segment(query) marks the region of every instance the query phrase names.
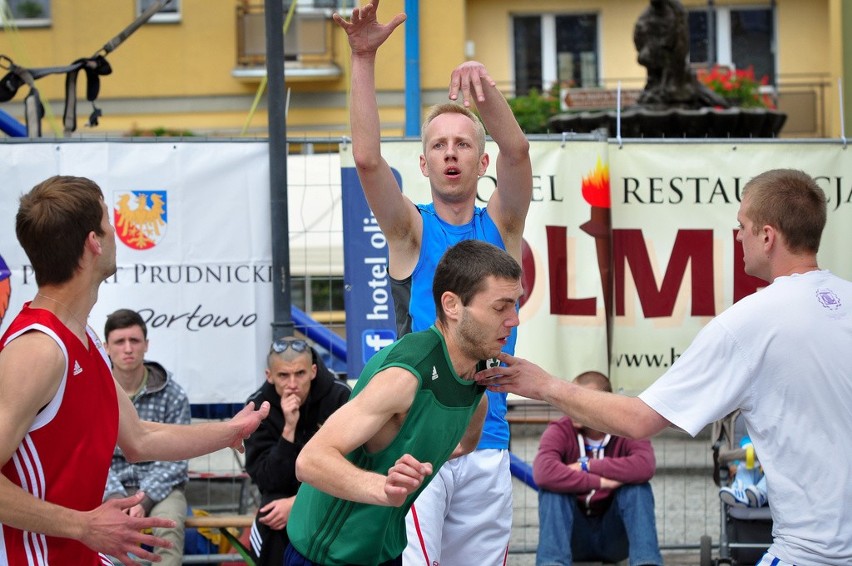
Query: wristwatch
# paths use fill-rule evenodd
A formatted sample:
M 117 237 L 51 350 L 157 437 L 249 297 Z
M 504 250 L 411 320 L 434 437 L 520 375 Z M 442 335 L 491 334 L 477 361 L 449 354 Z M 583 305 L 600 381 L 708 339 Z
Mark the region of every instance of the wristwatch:
M 577 459 L 580 464 L 582 471 L 586 472 L 587 473 L 589 472 L 589 468 L 588 464 L 590 459 L 586 456 L 584 456 Z

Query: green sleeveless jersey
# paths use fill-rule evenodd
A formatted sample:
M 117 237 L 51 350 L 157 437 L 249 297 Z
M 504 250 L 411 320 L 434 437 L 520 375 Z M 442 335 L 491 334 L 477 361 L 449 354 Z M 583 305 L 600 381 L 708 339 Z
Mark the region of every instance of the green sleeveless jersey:
M 407 335 L 374 355 L 364 368 L 352 394 L 357 395 L 378 372 L 393 366 L 402 367 L 418 378 L 420 386 L 405 420 L 395 439 L 380 452 L 369 453 L 361 446 L 345 457 L 357 467 L 383 474 L 404 454 L 410 454 L 419 461 L 432 463 L 434 473 L 446 462 L 461 439 L 482 396 L 484 388 L 469 380 L 460 379 L 451 365 L 443 336 L 433 326 L 427 330 Z M 307 484 L 300 486 L 287 526 L 290 541 L 301 554 L 313 562 L 326 566 L 359 565 L 376 565 L 401 555 L 406 545 L 405 516 L 418 495 L 432 479 L 433 474 L 398 508 L 357 503 L 333 497 Z

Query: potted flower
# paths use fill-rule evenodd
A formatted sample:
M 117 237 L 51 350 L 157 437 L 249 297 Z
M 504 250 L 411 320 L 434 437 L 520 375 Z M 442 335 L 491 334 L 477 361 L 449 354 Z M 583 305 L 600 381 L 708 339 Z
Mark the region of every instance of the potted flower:
M 775 110 L 775 106 L 769 94 L 760 92 L 760 87 L 768 84 L 768 79 L 765 75 L 759 82 L 755 78 L 752 66 L 742 71 L 720 66 L 715 66 L 709 70 L 698 70 L 696 77 L 710 89 L 727 100 L 736 112 L 730 118 L 737 125 L 727 124 L 728 132 L 716 135 L 728 135 L 732 137 L 778 137 L 786 120 L 786 114 Z
M 760 92 L 760 87 L 768 84 L 768 77 L 764 75 L 759 82 L 755 79 L 754 70 L 751 66 L 744 70 L 732 69 L 724 66 L 716 65 L 711 70 L 699 69 L 696 73 L 698 80 L 715 92 L 729 101 L 731 105 L 746 108 L 775 108 L 769 95 Z

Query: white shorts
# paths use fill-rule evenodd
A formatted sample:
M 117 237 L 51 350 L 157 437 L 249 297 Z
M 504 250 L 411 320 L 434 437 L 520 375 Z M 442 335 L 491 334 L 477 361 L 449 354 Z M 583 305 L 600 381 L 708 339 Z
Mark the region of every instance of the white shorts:
M 472 557 L 476 557 L 476 564 L 484 566 L 500 566 L 505 565 L 512 524 L 512 483 L 509 450 L 483 449 L 449 461 L 442 466 L 433 480 L 419 496 L 406 517 L 408 544 L 403 554 L 403 566 L 464 566 L 472 563 Z
M 755 566 L 794 566 L 794 565 L 779 559 L 768 553 L 767 552 Z

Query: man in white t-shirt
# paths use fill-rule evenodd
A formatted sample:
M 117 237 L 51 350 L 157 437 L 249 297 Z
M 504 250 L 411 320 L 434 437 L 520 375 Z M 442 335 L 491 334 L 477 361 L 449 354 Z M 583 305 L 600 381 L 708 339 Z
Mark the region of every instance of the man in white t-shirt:
M 544 400 L 597 430 L 635 438 L 645 438 L 673 425 L 695 436 L 704 426 L 739 408 L 765 471 L 773 521 L 773 542 L 759 566 L 852 564 L 852 482 L 852 450 L 843 448 L 852 428 L 852 284 L 818 267 L 816 257 L 827 214 L 825 194 L 810 176 L 795 170 L 771 170 L 757 176 L 744 187 L 738 219 L 746 273 L 771 282 L 766 288 L 739 301 L 705 326 L 687 350 L 667 372 L 637 398 L 590 390 L 554 377 L 527 360 L 501 355 L 508 366 L 482 371 L 476 379 L 494 390 Z

